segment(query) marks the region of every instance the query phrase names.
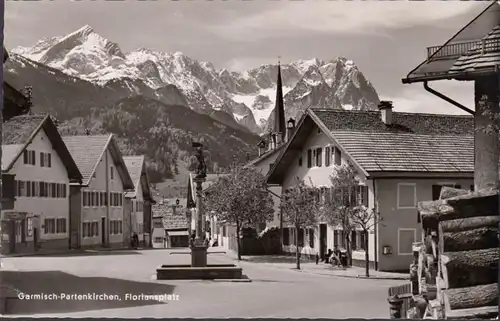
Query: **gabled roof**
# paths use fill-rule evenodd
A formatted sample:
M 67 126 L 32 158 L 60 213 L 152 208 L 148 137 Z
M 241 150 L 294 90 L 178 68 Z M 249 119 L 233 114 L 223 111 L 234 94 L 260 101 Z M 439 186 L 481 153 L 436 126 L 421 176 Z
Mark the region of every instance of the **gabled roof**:
M 386 125 L 381 121 L 380 112 L 370 111 L 351 111 L 313 108 L 308 110 L 299 123 L 296 132 L 288 143 L 286 149 L 278 158 L 268 174 L 268 183 L 273 184 L 281 184 L 286 174 L 287 168 L 302 151 L 304 145 L 313 129 L 317 126 L 328 136 L 365 176 L 375 176 L 383 172 L 388 173 L 450 173 L 472 174 L 474 170 L 473 116 L 436 115 L 432 114 L 392 113 L 392 125 Z
M 12 169 L 15 163 L 39 132 L 43 130 L 61 159 L 68 173 L 68 177 L 70 181 L 79 182 L 82 180 L 82 176 L 75 162 L 63 141 L 52 119 L 49 115 L 23 115 L 14 117 L 3 123 L 2 165 L 2 171 L 7 172 Z
M 282 148 L 287 144 L 280 144 L 278 147 L 267 151 L 260 156 L 252 160 L 244 165 L 244 167 L 256 166 L 262 161 L 273 155 L 274 155 L 280 151 L 284 149 Z
M 68 148 L 82 174 L 83 178 L 82 186 L 88 186 L 93 175 L 100 161 L 105 154 L 105 150 L 109 150 L 112 156 L 112 160 L 122 180 L 124 189 L 127 190 L 134 190 L 134 185 L 125 164 L 121 153 L 113 134 L 108 135 L 80 136 L 64 136 L 63 138 L 64 142 Z
M 500 25 L 500 5 L 497 1 L 493 1 L 489 6 L 452 37 L 441 46 L 428 55 L 427 59 L 409 73 L 405 79 L 403 79 L 403 83 L 410 83 L 424 81 L 444 79 L 466 79 L 469 75 L 495 72 L 495 66 L 500 60 L 500 43 L 492 38 L 496 28 Z M 468 68 L 458 68 L 463 64 L 462 60 L 471 58 L 462 58 L 462 56 L 470 56 L 474 56 L 475 63 L 473 68 L 468 63 Z M 483 39 L 487 41 L 486 52 L 482 55 L 477 53 L 478 45 L 480 46 Z M 451 52 L 458 52 L 461 54 L 451 56 Z
M 143 154 L 138 156 L 124 156 L 123 159 L 131 178 L 134 185 L 134 191 L 126 193 L 125 197 L 135 197 L 138 190 L 139 184 L 141 184 L 142 192 L 144 200 L 154 201 L 151 194 L 149 179 L 147 174 L 145 158 Z

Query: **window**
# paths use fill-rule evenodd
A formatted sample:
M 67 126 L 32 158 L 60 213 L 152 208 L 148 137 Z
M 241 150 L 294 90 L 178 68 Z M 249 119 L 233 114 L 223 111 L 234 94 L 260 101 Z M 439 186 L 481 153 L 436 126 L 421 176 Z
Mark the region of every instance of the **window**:
M 326 167 L 330 166 L 331 156 L 331 146 L 330 148 L 329 146 L 325 148 L 325 165 Z
M 163 243 L 164 239 L 161 237 L 155 237 L 154 240 L 155 243 Z
M 44 233 L 47 234 L 55 234 L 56 232 L 56 220 L 52 218 L 50 219 L 45 218 L 47 219 L 44 220 Z
M 40 166 L 42 167 L 46 167 L 50 168 L 51 166 L 51 155 L 50 153 L 40 152 Z
M 314 248 L 314 229 L 310 229 L 309 232 L 309 246 L 312 248 Z
M 313 150 L 309 149 L 307 151 L 307 168 L 311 168 L 312 166 L 312 151 Z
M 298 162 L 298 166 L 301 167 L 302 167 L 303 160 L 301 155 L 300 157 L 299 155 Z
M 110 179 L 113 180 L 114 178 L 114 167 L 111 166 L 110 169 Z
M 83 237 L 94 237 L 98 236 L 98 222 L 83 222 L 82 226 L 83 232 L 82 230 Z
M 26 222 L 27 226 L 27 236 L 30 237 L 32 236 L 33 230 L 33 218 L 29 217 L 31 218 L 27 218 Z
M 57 188 L 57 184 L 55 183 L 50 183 L 51 197 L 55 198 L 58 197 Z
M 352 250 L 357 250 L 357 230 L 356 232 L 355 230 L 351 232 L 351 242 Z
M 368 187 L 364 185 L 359 185 L 358 187 L 358 191 L 359 199 L 358 197 L 359 203 L 359 204 L 368 207 Z
M 283 236 L 283 245 L 288 246 L 286 245 L 290 245 L 290 229 L 288 228 L 283 228 L 283 232 L 282 230 Z
M 359 246 L 361 250 L 367 250 L 366 247 L 366 243 L 368 235 L 367 235 L 366 231 L 362 231 L 363 232 L 359 233 L 360 235 L 360 242 Z
M 333 154 L 334 164 L 337 165 L 341 165 L 342 161 L 341 160 L 341 151 L 336 147 L 335 147 L 331 150 L 333 150 Z
M 412 251 L 413 253 L 412 246 L 416 239 L 416 229 L 408 228 L 399 228 L 398 231 L 398 255 L 413 255 Z
M 296 242 L 296 232 L 295 228 L 291 228 L 289 229 L 290 231 L 290 245 L 297 245 Z
M 298 245 L 299 247 L 303 247 L 304 245 L 304 229 L 302 228 L 301 227 L 298 231 Z
M 24 181 L 17 181 L 17 195 L 20 196 L 27 196 L 26 189 L 26 182 Z
M 123 227 L 122 222 L 121 220 L 111 220 L 110 223 L 110 233 L 111 235 L 115 235 L 122 234 L 123 231 L 122 230 Z
M 474 185 L 470 185 L 470 190 L 473 191 L 474 191 Z
M 28 197 L 32 197 L 33 196 L 32 193 L 33 195 L 32 190 L 32 185 L 31 181 L 27 181 L 26 184 L 26 189 L 27 193 L 26 193 Z
M 32 196 L 34 197 L 38 197 L 40 196 L 39 183 L 40 182 L 31 182 L 32 188 Z
M 56 233 L 66 233 L 67 230 L 66 225 L 66 218 L 58 218 L 56 221 Z
M 104 192 L 100 192 L 100 206 L 104 206 L 105 204 L 104 200 L 105 196 L 105 193 Z
M 43 182 L 38 183 L 40 184 L 40 197 L 46 197 L 47 192 L 46 189 L 46 184 Z
M 24 150 L 23 155 L 23 163 L 29 165 L 36 165 L 36 154 L 34 150 Z
M 315 151 L 315 166 L 320 167 L 322 166 L 322 148 L 316 148 Z
M 416 195 L 416 184 L 414 183 L 398 183 L 397 196 L 397 205 L 399 209 L 411 209 L 416 207 L 417 198 Z

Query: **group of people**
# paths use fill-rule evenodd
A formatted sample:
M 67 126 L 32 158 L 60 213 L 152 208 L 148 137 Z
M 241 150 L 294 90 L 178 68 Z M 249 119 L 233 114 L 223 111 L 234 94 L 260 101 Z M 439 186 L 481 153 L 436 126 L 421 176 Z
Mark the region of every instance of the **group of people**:
M 335 245 L 334 250 L 328 249 L 328 251 L 324 258 L 324 262 L 327 263 L 331 264 L 334 266 L 342 267 L 346 265 L 347 264 L 345 250 L 340 249 L 338 245 Z M 319 257 L 317 257 L 316 262 L 317 265 L 319 261 Z

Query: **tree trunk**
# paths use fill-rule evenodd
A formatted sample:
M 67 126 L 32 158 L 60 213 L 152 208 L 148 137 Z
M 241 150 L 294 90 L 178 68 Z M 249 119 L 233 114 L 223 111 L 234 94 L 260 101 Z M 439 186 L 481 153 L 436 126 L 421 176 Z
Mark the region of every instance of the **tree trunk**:
M 299 271 L 300 269 L 300 255 L 299 238 L 299 227 L 296 226 L 295 229 L 295 235 L 296 253 L 296 267 Z
M 476 217 L 446 221 L 440 222 L 443 232 L 457 232 L 486 227 L 492 227 L 497 228 L 500 221 L 500 218 L 497 216 L 485 216 L 481 217 Z
M 444 290 L 443 296 L 444 294 L 445 303 L 450 310 L 464 309 L 498 305 L 498 283 L 494 283 L 492 284 L 484 285 Z
M 498 263 L 499 255 L 498 248 L 494 249 L 487 249 L 456 252 L 446 252 L 441 255 L 441 269 L 444 278 L 447 282 L 447 288 L 469 287 L 470 286 L 483 284 L 498 283 Z
M 364 243 L 365 249 L 365 273 L 366 277 L 370 277 L 369 268 L 369 241 L 368 237 L 369 233 L 368 231 L 363 231 L 364 234 L 365 232 L 365 245 Z
M 474 250 L 493 248 L 498 248 L 499 243 L 498 236 L 498 229 L 495 227 L 483 227 L 480 228 L 456 232 L 443 232 L 442 239 L 444 252 L 449 252 Z
M 236 222 L 236 233 L 237 249 L 237 253 L 238 261 L 241 261 L 241 252 L 240 235 L 240 226 L 239 222 Z

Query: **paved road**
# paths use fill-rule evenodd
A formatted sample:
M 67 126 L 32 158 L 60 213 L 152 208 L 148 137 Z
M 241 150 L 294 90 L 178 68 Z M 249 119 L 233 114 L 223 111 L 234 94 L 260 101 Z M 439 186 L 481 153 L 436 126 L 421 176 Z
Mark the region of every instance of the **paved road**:
M 363 318 L 388 318 L 387 288 L 404 281 L 353 279 L 303 273 L 260 263 L 240 262 L 243 271 L 253 282 L 245 283 L 202 281 L 158 281 L 153 277 L 157 266 L 168 263 L 176 264 L 189 262 L 189 255 L 170 255 L 171 250 L 147 250 L 136 252 L 115 252 L 98 255 L 47 257 L 23 257 L 3 259 L 2 283 L 14 285 L 21 291 L 28 294 L 42 293 L 71 294 L 96 293 L 117 294 L 122 301 L 101 300 L 97 301 L 56 300 L 41 301 L 37 300 L 18 302 L 18 315 L 42 316 L 109 317 L 137 318 L 142 317 L 195 317 L 218 318 L 243 317 L 342 318 L 354 317 Z M 134 294 L 172 294 L 161 298 L 164 302 L 148 300 L 125 300 L 125 293 Z M 224 254 L 210 254 L 208 263 L 226 263 L 233 260 Z

